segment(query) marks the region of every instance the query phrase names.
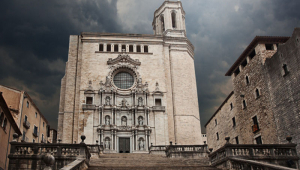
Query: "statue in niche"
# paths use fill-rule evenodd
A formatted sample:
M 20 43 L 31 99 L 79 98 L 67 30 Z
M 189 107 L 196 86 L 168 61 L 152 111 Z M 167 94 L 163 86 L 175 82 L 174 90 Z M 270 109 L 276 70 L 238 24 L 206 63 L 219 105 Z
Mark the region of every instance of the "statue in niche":
M 124 115 L 121 119 L 121 125 L 123 126 L 127 126 L 127 119 Z
M 144 142 L 142 138 L 141 138 L 139 142 L 139 150 L 144 150 Z
M 110 76 L 107 76 L 106 79 L 105 85 L 108 86 L 110 86 L 111 81 Z
M 122 107 L 126 107 L 126 103 L 127 103 L 126 99 L 123 99 L 122 102 Z
M 144 98 L 140 97 L 138 99 L 138 106 L 142 106 L 143 104 L 143 99 Z
M 140 85 L 142 84 L 142 78 L 138 78 L 137 84 Z
M 156 91 L 159 91 L 159 85 L 157 81 L 156 84 Z
M 105 100 L 105 104 L 108 105 L 110 105 L 110 97 L 108 95 Z
M 110 140 L 111 139 L 107 138 L 105 140 L 105 149 L 110 149 Z
M 110 125 L 110 118 L 111 117 L 107 116 L 105 118 L 105 125 Z
M 143 117 L 141 115 L 138 119 L 138 123 L 139 125 L 143 125 Z

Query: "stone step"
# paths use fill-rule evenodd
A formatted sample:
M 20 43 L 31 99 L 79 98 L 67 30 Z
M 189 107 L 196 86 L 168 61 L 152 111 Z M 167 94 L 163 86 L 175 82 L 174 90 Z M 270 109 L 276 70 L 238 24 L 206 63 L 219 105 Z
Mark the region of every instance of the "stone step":
M 158 155 L 142 154 L 103 154 L 97 159 L 91 159 L 90 162 L 89 170 L 96 170 L 100 169 L 107 170 L 130 170 L 134 169 L 149 170 L 175 170 L 179 169 L 186 170 L 217 170 L 217 168 L 211 167 L 210 168 L 208 158 L 187 159 L 183 158 L 167 158 L 163 156 Z
M 213 167 L 205 166 L 165 166 L 161 167 L 155 166 L 150 167 L 140 166 L 122 167 L 115 167 L 109 166 L 111 167 L 105 166 L 91 166 L 87 169 L 90 170 L 220 170 L 218 169 Z

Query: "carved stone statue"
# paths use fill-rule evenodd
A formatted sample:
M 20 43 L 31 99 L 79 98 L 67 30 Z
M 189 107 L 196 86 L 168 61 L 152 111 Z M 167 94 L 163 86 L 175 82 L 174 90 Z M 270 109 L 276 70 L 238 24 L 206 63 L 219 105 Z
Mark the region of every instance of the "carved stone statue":
M 127 126 L 127 119 L 124 115 L 121 119 L 121 125 L 123 126 Z
M 159 91 L 159 85 L 157 81 L 156 84 L 156 89 L 154 90 Z
M 144 150 L 144 143 L 143 139 L 140 139 L 139 144 L 139 150 Z
M 110 97 L 108 95 L 105 100 L 105 104 L 108 105 L 110 105 Z
M 107 116 L 105 118 L 105 123 L 106 125 L 110 125 L 110 118 L 111 117 Z
M 140 85 L 142 84 L 142 78 L 138 78 L 137 84 Z
M 122 107 L 126 107 L 127 100 L 125 99 L 123 99 L 122 102 Z
M 105 140 L 105 149 L 110 149 L 110 140 L 111 139 L 107 138 Z
M 139 125 L 143 125 L 143 117 L 140 116 L 138 119 L 138 121 Z
M 106 79 L 105 85 L 108 86 L 110 86 L 111 82 L 110 76 L 107 76 Z
M 142 106 L 143 104 L 143 99 L 144 98 L 140 97 L 138 99 L 138 106 Z

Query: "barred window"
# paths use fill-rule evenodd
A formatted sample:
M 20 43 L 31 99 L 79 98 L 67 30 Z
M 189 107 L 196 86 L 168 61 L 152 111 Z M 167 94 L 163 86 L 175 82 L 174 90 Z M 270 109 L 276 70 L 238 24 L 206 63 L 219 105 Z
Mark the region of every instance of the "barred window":
M 134 79 L 132 75 L 126 72 L 121 72 L 117 74 L 114 77 L 114 84 L 119 88 L 123 89 L 127 89 L 131 87 L 132 87 L 133 83 L 134 83 Z

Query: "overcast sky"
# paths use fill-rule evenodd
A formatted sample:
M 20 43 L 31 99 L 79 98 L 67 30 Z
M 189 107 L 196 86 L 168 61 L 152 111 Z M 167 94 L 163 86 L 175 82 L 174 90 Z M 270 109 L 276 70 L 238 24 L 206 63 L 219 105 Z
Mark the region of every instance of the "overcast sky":
M 0 15 L 0 84 L 27 91 L 49 122 L 52 128 L 56 128 L 57 124 L 58 107 L 60 91 L 60 81 L 63 76 L 68 54 L 69 35 L 78 35 L 82 32 L 136 33 L 153 34 L 152 25 L 153 13 L 163 2 L 163 0 L 55 0 L 48 1 L 40 0 L 7 0 L 1 2 Z M 201 124 L 203 126 L 232 90 L 232 84 L 230 78 L 224 76 L 226 72 L 256 35 L 281 36 L 291 36 L 294 28 L 300 26 L 300 0 L 182 0 L 183 5 L 186 15 L 187 36 L 195 47 L 195 61 Z

